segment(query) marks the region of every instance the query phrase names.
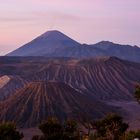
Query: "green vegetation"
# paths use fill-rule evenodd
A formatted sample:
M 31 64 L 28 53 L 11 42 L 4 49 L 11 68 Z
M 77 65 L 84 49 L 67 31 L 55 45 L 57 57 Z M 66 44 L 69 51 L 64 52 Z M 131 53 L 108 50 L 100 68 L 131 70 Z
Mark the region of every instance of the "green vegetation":
M 45 122 L 40 125 L 39 128 L 43 133 L 44 135 L 44 140 L 45 138 L 49 140 L 55 139 L 59 140 L 60 138 L 58 137 L 62 136 L 62 127 L 60 123 L 59 123 L 57 119 L 52 118 L 51 120 L 51 118 L 49 119 Z
M 88 126 L 90 126 L 88 122 L 86 122 L 86 127 L 88 123 L 87 132 L 88 133 L 84 133 L 80 128 L 76 122 L 72 120 L 69 120 L 64 123 L 60 123 L 58 120 L 54 118 L 50 118 L 46 121 L 39 125 L 39 128 L 42 132 L 42 136 L 35 136 L 31 139 L 34 140 L 134 140 L 135 138 L 139 138 L 140 140 L 140 130 L 136 131 L 134 131 L 126 132 L 127 128 L 128 128 L 128 124 L 124 123 L 122 117 L 119 116 L 115 114 L 110 114 L 106 116 L 106 117 L 91 124 L 91 127 Z M 15 124 L 8 122 L 6 123 L 0 123 L 0 140 L 20 140 L 23 138 L 23 134 L 17 131 Z M 89 127 L 90 129 L 90 134 L 89 131 Z
M 124 123 L 122 119 L 123 118 L 115 114 L 111 114 L 109 115 L 108 115 L 103 119 L 99 121 L 96 122 L 96 128 L 97 132 L 96 136 L 98 139 L 111 140 L 119 140 L 124 134 L 128 127 L 128 124 Z
M 135 92 L 134 95 L 135 93 L 135 97 L 137 100 L 139 104 L 140 102 L 140 85 L 137 85 L 136 88 Z
M 35 136 L 31 139 L 34 140 L 78 140 L 79 138 L 78 133 L 77 124 L 76 122 L 71 120 L 67 121 L 62 125 L 57 119 L 53 118 L 49 118 L 47 121 L 42 123 L 39 127 L 40 131 L 41 130 L 43 134 L 43 136 Z
M 125 139 L 130 137 L 130 133 L 126 135 L 125 133 L 128 127 L 128 124 L 124 123 L 122 117 L 119 116 L 115 114 L 109 114 L 111 115 L 107 115 L 104 119 L 96 121 L 90 125 L 89 124 L 91 123 L 86 122 L 86 127 L 88 123 L 87 132 L 87 133 L 82 132 L 78 127 L 76 122 L 71 120 L 67 121 L 63 124 L 60 123 L 57 119 L 51 118 L 49 119 L 45 122 L 40 125 L 39 128 L 42 131 L 43 135 L 44 136 L 34 136 L 32 140 L 128 140 L 130 139 Z M 90 132 L 89 130 L 90 127 Z M 134 136 L 136 136 L 135 134 Z M 83 133 L 80 133 L 81 132 Z
M 0 123 L 0 140 L 21 140 L 23 138 L 23 134 L 18 132 L 16 128 L 15 124 L 14 124 L 10 122 L 2 123 L 4 122 Z
M 136 131 L 130 131 L 130 132 L 126 134 L 125 139 L 126 140 L 133 140 L 135 138 L 139 138 L 140 140 L 140 130 Z

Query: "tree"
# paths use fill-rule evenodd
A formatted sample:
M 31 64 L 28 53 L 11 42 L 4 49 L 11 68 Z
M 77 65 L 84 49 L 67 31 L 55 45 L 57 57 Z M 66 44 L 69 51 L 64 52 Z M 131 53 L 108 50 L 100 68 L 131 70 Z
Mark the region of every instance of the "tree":
M 140 130 L 136 131 L 131 131 L 126 134 L 125 139 L 126 140 L 132 140 L 136 138 L 139 138 L 140 140 Z
M 85 127 L 83 128 L 87 129 L 87 134 L 89 137 L 91 133 L 91 129 L 92 131 L 94 129 L 93 125 L 94 127 L 94 123 L 92 121 L 88 121 L 90 120 L 85 117 L 83 117 L 80 121 L 80 123 Z
M 61 140 L 63 135 L 63 129 L 61 125 L 57 119 L 53 118 L 49 118 L 47 121 L 42 123 L 39 127 L 39 129 L 43 132 L 44 136 L 44 140 Z M 43 140 L 43 138 L 40 139 Z
M 119 140 L 120 137 L 124 134 L 128 127 L 128 124 L 124 123 L 122 119 L 123 118 L 115 114 L 111 114 L 109 115 L 108 115 L 103 119 L 95 122 L 97 133 L 97 137 L 101 137 L 98 139 L 111 140 Z
M 40 131 L 41 130 L 43 134 L 43 136 L 35 136 L 31 139 L 34 140 L 79 140 L 79 137 L 77 129 L 77 123 L 75 121 L 69 120 L 67 121 L 63 124 L 60 123 L 57 119 L 53 118 L 49 118 L 48 120 L 42 123 L 39 127 Z
M 7 123 L 3 122 L 1 123 L 0 124 L 0 140 L 21 140 L 23 138 L 23 134 L 17 131 L 15 124 L 10 122 L 5 122 Z
M 65 122 L 63 132 L 63 140 L 78 140 L 79 138 L 78 130 L 77 123 L 76 122 L 72 120 L 69 120 Z
M 135 91 L 134 95 L 135 93 L 135 97 L 137 100 L 139 104 L 140 102 L 140 85 L 137 85 Z

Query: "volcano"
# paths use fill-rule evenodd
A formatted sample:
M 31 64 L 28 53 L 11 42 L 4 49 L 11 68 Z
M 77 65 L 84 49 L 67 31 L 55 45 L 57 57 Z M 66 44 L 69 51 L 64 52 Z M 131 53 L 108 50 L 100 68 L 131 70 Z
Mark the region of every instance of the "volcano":
M 34 56 L 53 57 L 61 58 L 59 57 L 82 58 L 100 57 L 111 56 L 117 57 L 122 59 L 131 61 L 140 62 L 140 48 L 136 46 L 124 45 L 122 45 L 107 41 L 102 41 L 98 43 L 92 45 L 86 44 L 81 44 L 64 34 L 59 31 L 55 30 L 51 31 L 49 31 L 43 34 L 32 41 L 28 43 L 14 51 L 6 55 L 9 56 Z
M 28 84 L 28 85 L 23 88 L 19 90 L 12 96 L 8 99 L 3 102 L 0 103 L 0 120 L 5 121 L 14 121 L 18 126 L 23 127 L 30 127 L 37 126 L 41 121 L 45 120 L 49 117 L 56 117 L 61 121 L 63 121 L 69 118 L 72 119 L 81 120 L 84 118 L 91 119 L 89 120 L 100 118 L 106 114 L 113 111 L 111 107 L 100 102 L 95 99 L 91 98 L 85 94 L 76 90 L 68 85 L 64 83 L 49 81 L 45 82 L 33 82 Z
M 49 31 L 41 35 L 32 41 L 28 43 L 16 50 L 8 54 L 8 56 L 48 56 L 53 53 L 57 50 L 61 48 L 61 49 L 67 47 L 72 47 L 79 46 L 80 44 L 67 36 L 60 32 L 55 30 L 51 31 Z

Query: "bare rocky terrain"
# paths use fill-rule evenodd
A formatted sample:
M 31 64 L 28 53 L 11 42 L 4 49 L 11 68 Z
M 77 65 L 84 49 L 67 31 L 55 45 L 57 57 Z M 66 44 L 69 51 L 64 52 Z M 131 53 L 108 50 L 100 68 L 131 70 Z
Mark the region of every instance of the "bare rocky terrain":
M 42 120 L 46 120 L 48 116 L 49 117 L 56 117 L 62 122 L 67 119 L 74 119 L 78 121 L 79 119 L 79 121 L 86 117 L 86 118 L 91 120 L 100 118 L 110 112 L 116 111 L 114 110 L 116 109 L 112 109 L 111 106 L 107 105 L 102 102 L 101 102 L 96 99 L 92 98 L 88 95 L 84 93 L 80 92 L 79 92 L 68 85 L 63 83 L 53 82 L 49 81 L 51 82 L 34 82 L 30 83 L 26 86 L 20 90 L 18 90 L 15 94 L 4 101 L 0 104 L 0 120 L 10 121 L 14 121 L 18 126 L 23 127 L 35 127 L 40 124 Z M 116 110 L 117 112 L 117 107 Z
M 66 83 L 75 89 L 91 95 L 101 100 L 121 99 L 124 100 L 133 100 L 133 94 L 135 87 L 140 81 L 140 64 L 132 62 L 122 60 L 115 57 L 110 57 L 85 59 L 55 58 L 50 58 L 50 59 L 42 57 L 26 57 L 28 58 L 20 57 L 1 57 L 0 60 L 1 63 L 0 68 L 0 77 L 6 76 L 10 76 L 13 81 L 10 88 L 4 88 L 10 84 L 10 80 L 6 85 L 0 89 L 0 92 L 4 92 L 2 93 L 8 92 L 7 95 L 14 94 L 13 90 L 11 91 L 10 89 L 15 87 L 16 91 L 18 86 L 23 87 L 30 82 L 39 81 L 53 81 Z M 1 93 L 0 97 L 4 95 Z
M 123 116 L 125 120 L 129 125 L 131 127 L 128 129 L 133 130 L 139 130 L 140 126 L 140 104 L 139 104 L 135 101 L 111 101 L 107 103 L 110 105 L 114 105 L 112 106 L 120 107 L 122 109 L 123 115 Z
M 132 104 L 134 101 L 133 95 L 135 87 L 140 81 L 140 64 L 132 62 L 122 60 L 118 58 L 114 57 L 108 57 L 84 59 L 62 58 L 29 57 L 0 57 L 0 78 L 5 80 L 1 80 L 0 97 L 1 101 L 0 104 L 0 119 L 8 121 L 14 121 L 21 127 L 30 127 L 37 126 L 41 121 L 45 119 L 49 116 L 53 116 L 57 117 L 61 120 L 68 118 L 76 118 L 81 119 L 81 117 L 86 117 L 91 119 L 97 119 L 102 117 L 106 114 L 112 112 L 118 112 L 122 115 L 128 112 L 129 120 L 133 123 L 135 116 L 132 117 L 131 110 L 126 110 L 131 108 L 130 106 L 132 105 L 132 110 L 138 113 L 139 107 Z M 112 99 L 114 104 L 108 104 Z M 120 103 L 115 104 L 116 101 Z M 123 106 L 118 106 L 121 104 Z

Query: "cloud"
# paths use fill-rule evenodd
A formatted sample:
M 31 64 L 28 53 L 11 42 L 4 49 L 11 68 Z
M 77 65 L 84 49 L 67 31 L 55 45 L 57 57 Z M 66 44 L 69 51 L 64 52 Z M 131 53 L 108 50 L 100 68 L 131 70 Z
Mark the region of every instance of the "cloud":
M 10 22 L 20 22 L 18 21 L 22 22 L 27 21 L 31 21 L 33 19 L 29 18 L 17 17 L 0 17 L 0 22 L 5 22 L 3 23 Z
M 9 16 L 10 15 L 4 16 L 0 16 L 0 22 L 6 23 L 13 22 L 32 22 L 47 21 L 53 21 L 51 20 L 58 21 L 78 21 L 83 19 L 83 17 L 70 14 L 59 12 L 38 12 L 34 11 L 36 12 L 32 12 L 25 14 L 20 15 L 15 13 L 16 14 L 12 14 Z

